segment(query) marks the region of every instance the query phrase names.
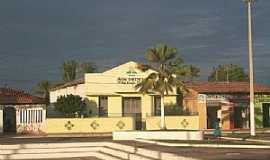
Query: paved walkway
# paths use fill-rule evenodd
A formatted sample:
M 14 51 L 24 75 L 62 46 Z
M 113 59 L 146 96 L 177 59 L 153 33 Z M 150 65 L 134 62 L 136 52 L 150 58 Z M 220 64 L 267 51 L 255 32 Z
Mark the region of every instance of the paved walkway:
M 209 148 L 205 147 L 201 148 L 185 147 L 176 147 L 162 146 L 153 144 L 138 142 L 133 142 L 118 142 L 122 144 L 127 144 L 131 145 L 136 146 L 139 148 L 157 150 L 164 152 L 166 152 L 183 156 L 188 157 L 190 157 L 205 160 L 269 160 L 270 158 L 270 149 L 233 149 L 227 148 L 229 149 L 221 148 Z

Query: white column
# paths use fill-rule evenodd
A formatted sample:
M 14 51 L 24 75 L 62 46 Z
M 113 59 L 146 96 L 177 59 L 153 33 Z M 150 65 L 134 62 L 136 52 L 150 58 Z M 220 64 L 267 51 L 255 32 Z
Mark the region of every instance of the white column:
M 164 96 L 161 96 L 161 129 L 166 129 L 165 122 L 165 114 L 164 101 Z
M 42 123 L 45 123 L 46 119 L 46 109 L 42 108 Z

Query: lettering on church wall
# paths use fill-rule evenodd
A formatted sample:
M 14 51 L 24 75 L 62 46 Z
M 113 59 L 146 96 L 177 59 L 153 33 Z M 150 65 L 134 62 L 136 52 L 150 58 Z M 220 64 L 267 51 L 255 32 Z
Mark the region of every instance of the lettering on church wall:
M 120 77 L 118 78 L 117 79 L 117 83 L 120 84 L 136 84 L 140 83 L 143 79 L 144 78 L 130 77 Z

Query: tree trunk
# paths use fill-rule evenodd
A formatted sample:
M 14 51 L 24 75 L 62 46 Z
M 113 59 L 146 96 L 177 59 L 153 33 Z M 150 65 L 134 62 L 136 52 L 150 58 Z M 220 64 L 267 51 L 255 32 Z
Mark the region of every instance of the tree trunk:
M 164 101 L 164 95 L 161 95 L 161 124 L 160 125 L 162 130 L 165 130 L 166 129 L 165 122 L 165 116 Z

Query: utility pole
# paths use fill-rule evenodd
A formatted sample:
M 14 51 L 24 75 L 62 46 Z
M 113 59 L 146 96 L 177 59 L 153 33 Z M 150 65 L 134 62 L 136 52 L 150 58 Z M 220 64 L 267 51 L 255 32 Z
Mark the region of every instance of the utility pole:
M 254 2 L 254 0 L 245 0 L 246 4 L 247 2 L 248 16 L 248 45 L 249 63 L 249 71 L 250 89 L 250 134 L 251 136 L 255 136 L 255 121 L 254 104 L 254 80 L 253 63 L 253 50 L 252 33 L 252 16 L 251 9 L 252 5 Z
M 229 65 L 226 65 L 226 78 L 228 84 L 229 82 Z
M 215 80 L 217 83 L 218 79 L 218 69 L 214 67 L 215 73 Z

